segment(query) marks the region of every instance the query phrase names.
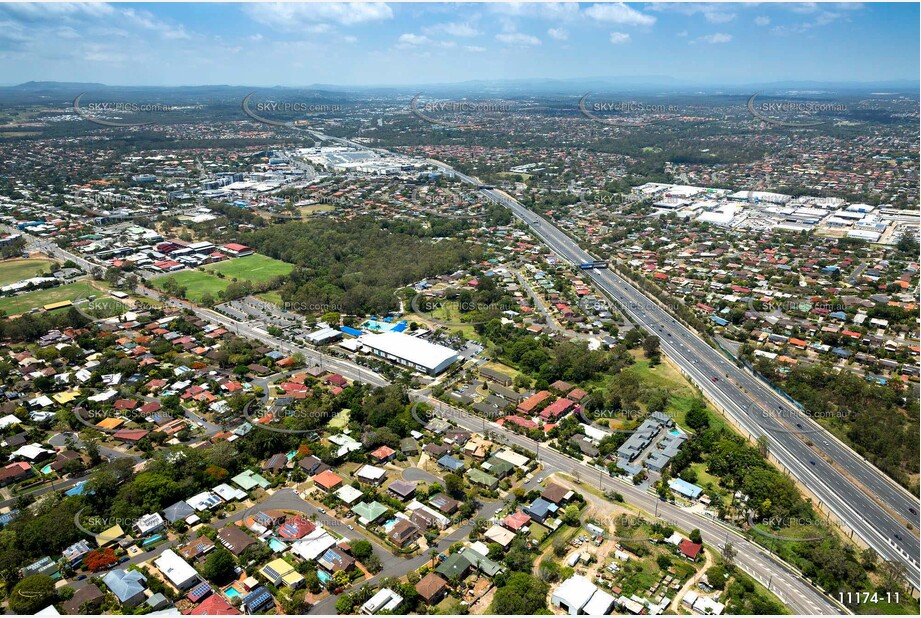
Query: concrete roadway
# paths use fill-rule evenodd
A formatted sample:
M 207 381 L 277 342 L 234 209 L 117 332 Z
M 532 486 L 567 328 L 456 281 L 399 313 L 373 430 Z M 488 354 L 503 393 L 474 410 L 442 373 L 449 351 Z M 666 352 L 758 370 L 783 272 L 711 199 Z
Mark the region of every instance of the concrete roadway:
M 672 525 L 687 531 L 697 528 L 710 546 L 730 541 L 737 552 L 736 565 L 767 587 L 793 612 L 806 615 L 848 613 L 807 582 L 797 573 L 774 558 L 761 548 L 746 539 L 735 529 L 699 514 L 690 512 L 677 505 L 662 501 L 656 496 L 618 479 L 612 479 L 607 473 L 545 446 L 539 449 L 539 460 L 545 468 L 538 475 L 543 478 L 555 472 L 578 475 L 583 483 L 595 485 L 601 489 L 619 492 L 629 504 L 640 508 Z M 428 397 L 421 399 L 432 405 L 440 415 L 471 431 L 483 432 L 484 419 Z M 534 451 L 537 444 L 530 439 L 487 421 L 488 429 L 503 438 L 504 442 Z
M 662 351 L 673 359 L 683 372 L 753 439 L 767 435 L 770 453 L 817 498 L 819 502 L 886 560 L 896 560 L 905 565 L 909 580 L 918 588 L 921 547 L 917 533 L 919 506 L 918 500 L 756 378 L 729 361 L 692 331 L 675 320 L 655 301 L 647 297 L 632 284 L 608 269 L 585 271 L 595 284 L 617 302 L 631 320 L 660 337 Z M 483 189 L 483 194 L 508 208 L 556 253 L 575 265 L 594 260 L 576 242 L 545 219 L 535 214 L 502 191 Z M 479 181 L 440 164 L 465 182 L 479 186 Z M 912 524 L 916 531 L 909 531 L 907 524 Z

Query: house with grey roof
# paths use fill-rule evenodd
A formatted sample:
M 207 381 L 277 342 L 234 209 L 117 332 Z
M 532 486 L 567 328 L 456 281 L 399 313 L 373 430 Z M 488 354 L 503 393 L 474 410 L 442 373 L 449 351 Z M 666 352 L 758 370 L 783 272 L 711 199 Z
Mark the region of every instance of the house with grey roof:
M 145 600 L 146 578 L 140 571 L 118 569 L 108 572 L 103 579 L 103 582 L 108 588 L 117 598 L 122 605 L 128 607 L 134 607 Z

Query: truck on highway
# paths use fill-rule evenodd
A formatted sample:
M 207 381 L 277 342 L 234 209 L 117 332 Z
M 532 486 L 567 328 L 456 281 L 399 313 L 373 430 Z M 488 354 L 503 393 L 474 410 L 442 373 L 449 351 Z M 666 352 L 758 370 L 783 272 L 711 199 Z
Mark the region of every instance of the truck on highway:
M 593 268 L 598 269 L 607 269 L 608 265 L 607 261 L 603 260 L 596 260 L 592 262 L 592 264 Z
M 595 262 L 588 262 L 580 264 L 580 268 L 582 270 L 590 270 L 594 268 L 595 268 L 594 263 Z

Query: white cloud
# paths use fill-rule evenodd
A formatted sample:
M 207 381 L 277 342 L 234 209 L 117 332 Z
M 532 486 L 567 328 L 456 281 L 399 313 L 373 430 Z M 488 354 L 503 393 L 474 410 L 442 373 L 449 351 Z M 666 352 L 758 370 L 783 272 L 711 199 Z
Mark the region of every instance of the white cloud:
M 706 35 L 698 38 L 697 40 L 711 44 L 720 44 L 727 43 L 733 40 L 733 35 L 724 33 L 715 33 L 710 35 Z
M 408 33 L 404 33 L 398 38 L 398 42 L 403 45 L 413 46 L 427 44 L 431 43 L 431 39 L 425 36 Z
M 766 16 L 759 16 L 754 19 L 756 25 L 761 26 L 766 26 L 771 23 L 771 19 Z
M 630 42 L 631 38 L 629 34 L 621 32 L 611 32 L 610 37 L 610 42 L 613 44 L 625 44 Z
M 556 21 L 566 21 L 578 18 L 579 14 L 579 4 L 570 2 L 559 3 L 555 2 L 530 2 L 526 3 L 518 2 L 498 2 L 489 4 L 488 7 L 491 12 L 507 16 L 532 18 Z
M 535 36 L 514 32 L 516 33 L 504 33 L 496 35 L 496 39 L 499 41 L 509 45 L 513 45 L 536 46 L 541 45 L 541 41 Z
M 473 53 L 482 53 L 487 51 L 488 50 L 484 47 L 480 46 L 464 46 L 463 50 Z
M 735 19 L 737 14 L 727 9 L 740 7 L 737 5 L 733 5 L 718 3 L 663 3 L 649 6 L 651 10 L 661 12 L 673 12 L 688 16 L 702 15 L 708 23 L 726 23 Z
M 467 23 L 452 22 L 433 25 L 424 29 L 425 32 L 432 33 L 438 32 L 457 37 L 474 37 L 481 34 L 476 28 Z
M 103 17 L 109 17 L 116 14 L 116 9 L 109 4 L 85 2 L 63 2 L 59 3 L 3 3 L 2 12 L 15 17 L 17 21 L 32 24 L 37 24 L 45 22 L 51 22 L 58 23 L 63 20 L 97 19 Z
M 569 33 L 565 29 L 561 28 L 550 28 L 547 32 L 548 36 L 556 40 L 561 41 L 566 41 L 569 37 Z
M 154 16 L 146 11 L 142 11 L 131 9 L 124 9 L 122 13 L 129 23 L 138 27 L 160 34 L 163 38 L 171 40 L 190 39 L 191 37 L 182 26 L 175 27 L 157 20 Z
M 704 15 L 705 19 L 710 23 L 726 23 L 733 20 L 737 16 L 733 13 L 719 12 L 705 12 Z
M 656 22 L 656 18 L 652 16 L 640 12 L 628 6 L 621 2 L 616 3 L 596 4 L 591 6 L 585 10 L 585 14 L 589 17 L 600 22 L 634 26 L 651 26 Z
M 305 25 L 330 22 L 343 26 L 351 26 L 364 23 L 388 20 L 394 16 L 392 10 L 386 3 L 376 2 L 363 3 L 359 2 L 337 3 L 322 2 L 324 3 L 272 3 L 244 5 L 244 11 L 254 20 L 281 30 L 292 31 L 302 29 Z

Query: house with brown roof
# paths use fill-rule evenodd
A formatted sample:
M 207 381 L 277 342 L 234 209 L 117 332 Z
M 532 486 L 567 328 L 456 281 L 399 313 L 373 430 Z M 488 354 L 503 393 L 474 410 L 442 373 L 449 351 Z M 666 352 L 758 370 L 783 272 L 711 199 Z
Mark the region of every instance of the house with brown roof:
M 562 380 L 558 380 L 550 385 L 550 388 L 556 391 L 561 395 L 565 395 L 573 389 L 573 385 L 569 384 L 569 383 Z
M 282 453 L 273 455 L 266 460 L 262 466 L 262 470 L 273 474 L 277 474 L 286 468 L 288 461 L 287 456 Z
M 441 512 L 447 515 L 451 515 L 458 511 L 460 503 L 459 501 L 452 498 L 444 493 L 439 493 L 429 499 L 429 503 Z
M 541 494 L 541 497 L 548 501 L 559 506 L 560 504 L 564 503 L 573 492 L 566 488 L 554 483 L 549 483 Z
M 202 535 L 191 541 L 177 550 L 177 553 L 187 560 L 195 560 L 207 554 L 215 548 L 215 543 L 209 538 Z
M 441 601 L 444 597 L 448 589 L 448 584 L 446 580 L 435 572 L 429 572 L 426 576 L 419 581 L 416 586 L 416 591 L 426 604 L 432 605 Z
M 61 607 L 66 614 L 72 615 L 94 613 L 101 605 L 104 599 L 105 595 L 97 585 L 91 583 L 83 587 L 76 590 L 71 598 L 61 604 Z
M 238 556 L 249 546 L 257 541 L 247 534 L 241 529 L 235 525 L 231 524 L 221 529 L 217 535 L 218 540 L 234 555 Z
M 421 530 L 409 520 L 400 519 L 393 527 L 387 536 L 390 541 L 399 547 L 403 547 L 417 539 L 421 534 Z

